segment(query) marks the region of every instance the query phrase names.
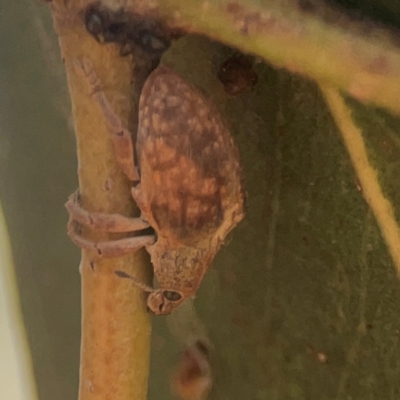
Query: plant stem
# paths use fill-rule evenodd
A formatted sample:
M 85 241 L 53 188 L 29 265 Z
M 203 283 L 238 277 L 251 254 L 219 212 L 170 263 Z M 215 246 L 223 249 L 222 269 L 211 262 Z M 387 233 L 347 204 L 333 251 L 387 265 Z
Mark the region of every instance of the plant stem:
M 277 1 L 273 0 L 256 1 L 252 0 L 154 0 L 150 1 L 136 0 L 125 0 L 122 5 L 120 0 L 103 0 L 102 4 L 113 9 L 118 9 L 123 6 L 125 10 L 145 14 L 156 11 L 160 17 L 168 20 L 171 25 L 183 27 L 189 31 L 202 34 L 241 50 L 261 57 L 274 65 L 315 80 L 321 83 L 336 86 L 361 102 L 373 104 L 387 108 L 396 114 L 400 114 L 400 104 L 398 100 L 400 89 L 400 53 L 399 32 L 393 28 L 384 27 L 368 19 L 357 20 L 348 16 L 340 9 L 334 9 L 320 2 L 307 2 L 296 0 Z
M 101 259 L 93 251 L 82 251 L 80 270 L 82 282 L 82 331 L 79 400 L 104 400 L 108 399 L 129 400 L 144 400 L 147 395 L 147 384 L 149 364 L 151 326 L 145 303 L 145 295 L 127 280 L 118 278 L 113 271 L 120 270 L 132 273 L 144 282 L 149 282 L 151 269 L 147 254 L 143 251 L 124 257 L 109 259 Z M 92 97 L 86 81 L 76 73 L 73 62 L 82 57 L 89 58 L 102 84 L 102 88 L 115 111 L 124 121 L 128 121 L 132 109 L 131 82 L 132 62 L 130 57 L 120 57 L 118 47 L 112 44 L 102 45 L 96 42 L 85 30 L 83 22 L 78 13 L 82 10 L 80 1 L 69 1 L 67 11 L 63 0 L 53 0 L 52 5 L 53 18 L 66 68 L 77 142 L 79 187 L 83 206 L 87 211 L 109 212 L 132 215 L 134 208 L 129 189 L 129 183 L 116 162 L 110 135 L 100 109 Z M 84 228 L 83 236 L 93 240 L 107 240 L 109 235 L 91 232 Z

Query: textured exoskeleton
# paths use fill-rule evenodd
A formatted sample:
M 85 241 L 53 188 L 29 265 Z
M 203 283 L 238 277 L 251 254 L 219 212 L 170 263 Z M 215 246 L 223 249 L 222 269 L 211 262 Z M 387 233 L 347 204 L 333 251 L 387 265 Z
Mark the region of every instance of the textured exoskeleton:
M 95 248 L 102 256 L 114 256 L 132 251 L 144 246 L 150 255 L 159 288 L 155 289 L 147 287 L 125 272 L 117 271 L 119 276 L 133 279 L 136 283 L 150 293 L 147 300 L 148 306 L 155 314 L 168 314 L 187 298 L 194 296 L 217 251 L 223 243 L 226 236 L 244 216 L 244 199 L 241 170 L 238 153 L 227 125 L 213 103 L 203 95 L 199 89 L 187 82 L 167 66 L 160 66 L 151 73 L 142 90 L 139 106 L 139 123 L 136 142 L 137 170 L 135 164 L 133 146 L 130 133 L 113 113 L 102 91 L 96 75 L 88 60 L 76 64 L 89 83 L 95 99 L 102 108 L 112 136 L 117 157 L 123 170 L 133 183 L 132 195 L 141 211 L 141 218 L 130 218 L 114 214 L 88 213 L 79 207 L 78 196 L 72 195 L 66 204 L 71 216 L 69 233 L 74 243 L 85 248 Z M 156 234 L 136 236 L 109 242 L 93 243 L 80 236 L 73 227 L 75 222 L 83 223 L 95 229 L 114 231 L 138 231 L 152 226 Z

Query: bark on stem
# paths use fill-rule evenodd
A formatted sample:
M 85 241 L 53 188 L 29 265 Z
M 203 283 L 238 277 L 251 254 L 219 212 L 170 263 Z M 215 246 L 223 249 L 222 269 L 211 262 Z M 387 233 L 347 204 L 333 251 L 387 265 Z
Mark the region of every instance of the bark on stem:
M 151 268 L 147 256 L 144 251 L 125 257 L 109 259 L 100 259 L 93 252 L 83 251 L 80 269 L 82 280 L 82 331 L 79 400 L 144 400 L 147 395 L 147 383 L 149 367 L 150 339 L 150 318 L 146 311 L 145 294 L 127 280 L 119 278 L 114 274 L 114 270 L 123 270 L 131 273 L 145 282 L 149 281 Z M 84 1 L 69 1 L 67 11 L 62 0 L 52 2 L 53 18 L 66 68 L 77 141 L 79 184 L 83 207 L 90 211 L 109 212 L 133 215 L 133 204 L 129 190 L 129 183 L 116 162 L 110 137 L 101 111 L 91 97 L 90 89 L 82 77 L 77 74 L 73 64 L 76 59 L 84 56 L 90 59 L 102 83 L 103 89 L 116 112 L 124 121 L 128 121 L 131 110 L 131 81 L 132 57 L 120 57 L 118 47 L 112 44 L 100 45 L 86 32 L 80 14 Z M 107 239 L 110 235 L 95 233 L 84 229 L 83 236 L 93 239 Z
M 347 16 L 342 9 L 334 9 L 322 2 L 307 2 L 296 0 L 274 1 L 232 0 L 102 0 L 102 4 L 114 10 L 123 9 L 142 14 L 157 12 L 160 17 L 169 20 L 171 25 L 185 27 L 188 31 L 203 34 L 246 52 L 260 56 L 278 67 L 282 67 L 325 84 L 336 86 L 360 101 L 385 107 L 395 113 L 400 114 L 398 95 L 400 88 L 400 47 L 398 39 L 399 34 L 397 29 L 381 26 L 368 19 L 356 20 Z M 91 0 L 82 1 L 82 3 L 89 4 Z

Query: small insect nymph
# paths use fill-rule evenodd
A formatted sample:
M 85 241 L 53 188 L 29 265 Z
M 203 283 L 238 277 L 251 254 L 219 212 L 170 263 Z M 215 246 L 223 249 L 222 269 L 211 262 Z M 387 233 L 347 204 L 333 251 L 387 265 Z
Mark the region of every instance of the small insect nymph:
M 258 80 L 258 74 L 254 71 L 253 66 L 249 59 L 245 56 L 241 54 L 235 54 L 226 60 L 220 67 L 218 74 L 218 78 L 223 85 L 223 87 L 226 93 L 232 96 L 240 95 L 248 91 L 255 86 Z
M 131 193 L 141 211 L 141 218 L 131 218 L 113 214 L 88 213 L 80 207 L 78 194 L 72 195 L 66 205 L 70 214 L 69 235 L 78 246 L 95 250 L 100 256 L 109 257 L 121 255 L 145 247 L 150 255 L 159 288 L 154 290 L 123 271 L 116 271 L 117 276 L 131 279 L 148 294 L 147 305 L 154 314 L 168 314 L 186 299 L 194 296 L 217 251 L 223 243 L 226 236 L 244 216 L 244 201 L 241 170 L 238 153 L 226 124 L 216 107 L 200 91 L 166 66 L 160 66 L 150 74 L 143 88 L 139 106 L 139 122 L 136 145 L 137 163 L 136 167 L 131 135 L 113 112 L 100 88 L 100 84 L 90 62 L 84 60 L 77 63 L 77 69 L 90 85 L 93 97 L 102 108 L 114 145 L 116 156 L 123 170 L 132 182 Z M 142 234 L 108 242 L 91 242 L 78 234 L 76 228 L 77 222 L 98 230 L 117 232 L 143 232 Z M 146 233 L 149 227 L 154 228 L 155 234 Z

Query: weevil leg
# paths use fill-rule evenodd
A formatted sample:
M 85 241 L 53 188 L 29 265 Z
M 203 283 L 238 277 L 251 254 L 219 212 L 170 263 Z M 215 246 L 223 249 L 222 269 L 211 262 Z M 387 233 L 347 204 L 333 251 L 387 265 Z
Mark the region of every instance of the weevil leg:
M 128 254 L 148 245 L 153 244 L 156 240 L 155 235 L 146 235 L 124 238 L 115 240 L 95 242 L 84 238 L 77 232 L 77 222 L 98 231 L 109 232 L 132 232 L 149 228 L 149 224 L 141 218 L 130 218 L 119 214 L 93 213 L 88 212 L 81 207 L 79 203 L 79 193 L 77 191 L 69 197 L 66 207 L 70 215 L 68 226 L 68 234 L 72 241 L 79 247 L 96 251 L 99 256 L 108 257 L 114 257 Z
M 74 244 L 84 249 L 96 251 L 99 256 L 108 258 L 109 257 L 115 257 L 125 255 L 134 252 L 143 247 L 153 244 L 156 240 L 154 235 L 146 235 L 119 239 L 115 240 L 95 242 L 84 238 L 76 231 L 75 222 L 74 220 L 70 219 L 68 226 L 68 234 Z
M 112 214 L 93 212 L 88 212 L 81 207 L 79 203 L 79 194 L 78 191 L 71 195 L 65 205 L 70 215 L 70 219 L 78 222 L 89 227 L 94 230 L 105 232 L 133 232 L 145 229 L 150 227 L 149 223 L 141 218 L 132 218 L 124 216 L 120 214 Z
M 121 120 L 113 110 L 102 89 L 100 81 L 96 73 L 90 60 L 86 57 L 75 60 L 74 66 L 76 70 L 88 83 L 91 89 L 91 93 L 93 98 L 100 107 L 103 113 L 110 131 L 115 152 L 118 162 L 130 181 L 135 182 L 139 181 L 140 177 L 136 166 L 135 165 L 135 155 L 132 140 L 132 136 L 128 129 L 123 124 Z

